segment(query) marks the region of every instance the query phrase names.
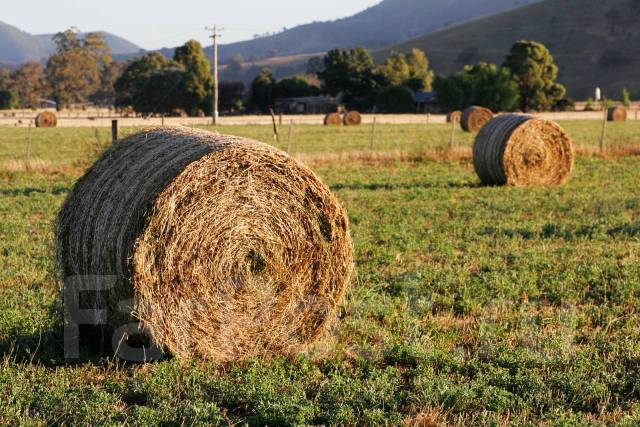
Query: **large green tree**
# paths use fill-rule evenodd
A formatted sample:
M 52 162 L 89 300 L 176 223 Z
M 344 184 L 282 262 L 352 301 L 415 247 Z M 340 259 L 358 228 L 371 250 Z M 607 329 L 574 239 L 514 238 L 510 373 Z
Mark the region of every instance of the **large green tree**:
M 386 86 L 384 75 L 379 72 L 370 54 L 362 47 L 351 49 L 333 49 L 324 58 L 323 70 L 319 72 L 318 76 L 322 82 L 323 89 L 331 95 L 343 94 L 343 101 L 349 106 L 362 106 L 371 105 L 375 100 L 375 94 L 379 88 Z
M 255 77 L 251 84 L 250 105 L 255 108 L 265 113 L 273 101 L 273 92 L 276 81 L 271 70 L 267 68 L 265 68 Z
M 123 72 L 114 84 L 115 92 L 115 106 L 122 108 L 132 106 L 140 102 L 138 99 L 141 95 L 142 90 L 152 74 L 158 72 L 168 65 L 169 62 L 161 53 L 153 52 L 129 62 Z
M 210 101 L 212 94 L 212 83 L 211 68 L 200 43 L 194 40 L 190 40 L 182 46 L 178 47 L 175 51 L 173 60 L 184 67 L 184 74 L 181 82 L 179 99 L 180 107 L 193 116 L 200 110 L 206 110 L 210 109 Z
M 558 74 L 558 69 L 550 52 L 543 44 L 533 41 L 520 40 L 514 44 L 504 63 L 504 67 L 509 69 L 518 86 L 520 97 L 520 110 L 525 111 L 539 111 L 550 110 L 558 101 L 564 97 L 566 90 L 564 86 L 556 82 Z
M 44 67 L 41 63 L 33 62 L 27 62 L 16 69 L 12 74 L 12 86 L 18 101 L 21 107 L 30 108 L 36 108 L 43 97 L 46 96 L 48 89 Z
M 393 52 L 382 67 L 383 72 L 389 82 L 393 85 L 403 85 L 414 91 L 429 91 L 432 89 L 433 73 L 429 68 L 429 62 L 425 53 L 419 49 L 414 49 L 408 54 L 402 54 L 397 52 Z
M 518 108 L 519 96 L 518 87 L 507 69 L 499 68 L 493 64 L 481 63 L 475 66 L 467 66 L 462 70 L 448 77 L 439 76 L 433 84 L 437 92 L 438 102 L 441 108 L 446 111 L 460 110 L 472 105 L 480 105 L 496 111 L 511 111 Z
M 273 88 L 273 98 L 305 97 L 317 95 L 319 92 L 319 88 L 310 84 L 308 80 L 303 76 L 295 76 L 291 77 L 285 78 L 276 83 Z
M 13 89 L 13 82 L 11 76 L 10 70 L 7 68 L 2 68 L 0 71 L 0 109 L 9 109 L 13 108 L 17 106 L 17 98 Z
M 100 88 L 102 75 L 111 62 L 110 48 L 99 33 L 88 33 L 84 39 L 80 39 L 75 31 L 69 30 L 57 34 L 52 38 L 56 45 L 56 53 L 51 56 L 47 63 L 46 73 L 48 82 L 51 88 L 53 98 L 59 109 L 76 102 L 85 102 L 89 96 Z

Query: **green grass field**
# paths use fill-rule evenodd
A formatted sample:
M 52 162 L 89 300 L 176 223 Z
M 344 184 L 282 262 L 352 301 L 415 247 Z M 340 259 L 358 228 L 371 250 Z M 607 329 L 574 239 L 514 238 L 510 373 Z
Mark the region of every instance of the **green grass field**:
M 62 353 L 62 318 L 53 256 L 52 227 L 56 212 L 75 180 L 110 139 L 106 130 L 78 129 L 34 130 L 30 157 L 43 166 L 27 172 L 15 164 L 24 160 L 26 129 L 0 128 L 0 226 L 0 424 L 187 425 L 197 424 L 314 425 L 639 425 L 640 416 L 640 156 L 577 157 L 573 178 L 564 187 L 524 189 L 480 187 L 470 161 L 368 161 L 318 162 L 312 165 L 349 211 L 355 245 L 357 274 L 341 310 L 341 321 L 325 338 L 294 359 L 258 360 L 243 365 L 226 366 L 170 359 L 146 365 L 132 365 L 110 358 L 86 358 L 67 364 Z M 371 129 L 301 126 L 294 130 L 294 153 L 320 155 L 369 149 Z M 379 125 L 376 149 L 408 152 L 447 147 L 450 129 L 443 125 Z M 579 147 L 596 148 L 600 129 L 596 122 L 564 122 Z M 640 124 L 632 122 L 609 127 L 609 144 L 620 146 L 640 143 Z M 238 127 L 221 130 L 270 141 L 269 127 Z M 458 133 L 460 145 L 468 147 L 473 139 Z

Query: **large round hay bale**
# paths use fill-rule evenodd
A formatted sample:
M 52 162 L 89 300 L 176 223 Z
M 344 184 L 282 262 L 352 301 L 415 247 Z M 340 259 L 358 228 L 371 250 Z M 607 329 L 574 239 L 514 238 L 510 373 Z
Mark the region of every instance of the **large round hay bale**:
M 361 114 L 357 111 L 350 111 L 346 113 L 345 114 L 343 120 L 344 125 L 347 126 L 352 126 L 359 125 L 362 123 L 362 119 Z
M 53 112 L 45 111 L 40 113 L 36 116 L 35 123 L 36 127 L 47 128 L 52 128 L 57 126 L 57 117 Z
M 619 106 L 608 107 L 607 120 L 613 122 L 623 122 L 627 120 L 627 112 L 626 108 Z
M 311 170 L 279 150 L 255 141 L 186 128 L 149 130 L 126 138 L 106 151 L 75 185 L 60 211 L 56 231 L 59 263 L 66 288 L 75 278 L 114 277 L 115 283 L 107 296 L 97 293 L 82 305 L 108 306 L 108 323 L 114 330 L 127 322 L 138 321 L 157 346 L 181 357 L 201 357 L 219 361 L 235 361 L 264 354 L 289 354 L 320 336 L 342 298 L 352 269 L 352 245 L 345 211 L 330 191 Z M 132 307 L 122 309 L 122 301 L 135 300 Z
M 457 110 L 456 111 L 452 111 L 448 113 L 446 119 L 447 123 L 452 123 L 455 119 L 455 122 L 460 123 L 462 115 L 462 112 Z
M 477 106 L 471 106 L 464 110 L 462 114 L 460 122 L 463 130 L 467 132 L 476 132 L 480 130 L 486 124 L 493 119 L 494 115 L 492 111 L 486 108 Z
M 327 126 L 341 125 L 342 123 L 342 117 L 340 113 L 336 112 L 332 113 L 328 113 L 325 117 L 324 120 L 324 125 Z
M 477 136 L 473 149 L 473 157 L 475 169 L 483 184 L 490 185 L 535 186 L 547 186 L 560 185 L 567 180 L 572 170 L 574 157 L 572 140 L 561 127 L 552 121 L 537 119 L 529 116 L 510 114 L 497 117 L 483 127 Z

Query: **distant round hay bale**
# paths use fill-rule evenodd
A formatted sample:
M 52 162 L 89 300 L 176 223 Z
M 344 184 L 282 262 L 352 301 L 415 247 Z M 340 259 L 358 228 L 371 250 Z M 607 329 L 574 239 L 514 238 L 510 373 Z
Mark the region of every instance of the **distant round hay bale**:
M 627 112 L 626 108 L 619 106 L 608 107 L 607 119 L 608 121 L 615 122 L 623 122 L 627 120 Z
M 324 121 L 324 125 L 327 126 L 341 125 L 342 123 L 342 117 L 340 113 L 335 112 L 333 113 L 329 113 L 325 116 Z
M 462 112 L 457 110 L 449 113 L 447 115 L 446 119 L 447 123 L 450 123 L 454 121 L 454 120 L 458 123 L 460 123 L 461 122 Z
M 36 116 L 35 123 L 36 127 L 47 128 L 52 128 L 57 126 L 57 117 L 53 112 L 45 111 L 40 113 Z
M 94 307 L 104 305 L 108 307 L 108 323 L 114 329 L 137 320 L 156 345 L 180 357 L 199 357 L 220 361 L 236 361 L 264 354 L 290 354 L 321 335 L 343 297 L 352 268 L 352 246 L 346 212 L 329 190 L 312 171 L 286 154 L 268 145 L 246 139 L 183 128 L 150 130 L 128 137 L 108 149 L 75 185 L 60 211 L 56 229 L 58 261 L 66 286 L 76 277 L 114 277 L 115 283 L 107 297 L 97 294 L 82 304 Z M 118 313 L 119 302 L 133 299 L 135 303 L 122 314 Z
M 494 115 L 492 111 L 486 108 L 477 106 L 471 106 L 464 110 L 461 117 L 460 123 L 463 130 L 467 132 L 476 132 L 480 130 L 486 124 L 493 119 Z
M 533 186 L 551 186 L 564 184 L 572 171 L 574 156 L 572 140 L 562 128 L 554 122 L 523 115 L 508 114 L 500 116 L 485 125 L 477 136 L 473 149 L 474 167 L 483 184 L 488 185 Z
M 352 126 L 359 125 L 362 123 L 362 119 L 361 114 L 357 111 L 350 111 L 346 113 L 345 114 L 343 120 L 344 125 L 347 126 Z

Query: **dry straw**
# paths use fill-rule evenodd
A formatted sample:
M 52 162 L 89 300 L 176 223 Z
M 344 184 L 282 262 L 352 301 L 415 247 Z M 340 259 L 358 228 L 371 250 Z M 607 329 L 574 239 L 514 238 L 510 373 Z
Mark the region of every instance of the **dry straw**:
M 343 122 L 345 126 L 350 126 L 359 125 L 362 123 L 362 119 L 361 114 L 357 111 L 348 111 L 344 116 Z
M 52 128 L 57 126 L 57 118 L 55 114 L 49 111 L 45 111 L 40 113 L 36 116 L 35 123 L 36 127 L 43 128 Z
M 306 167 L 283 152 L 259 142 L 186 128 L 172 129 L 152 129 L 126 138 L 109 149 L 77 183 L 61 209 L 57 226 L 58 258 L 65 278 L 77 275 L 115 275 L 119 279 L 107 299 L 110 323 L 114 328 L 133 318 L 141 320 L 143 327 L 159 346 L 180 357 L 201 357 L 223 362 L 270 354 L 290 354 L 320 336 L 334 315 L 347 285 L 352 268 L 352 247 L 346 213 L 327 187 Z M 118 301 L 135 298 L 135 309 L 122 316 L 117 313 Z M 89 305 L 100 305 L 100 296 L 96 295 Z
M 450 123 L 454 121 L 454 120 L 458 123 L 460 123 L 462 115 L 462 112 L 457 110 L 449 113 L 447 115 L 446 119 L 447 123 Z
M 537 119 L 529 116 L 510 114 L 497 117 L 484 127 L 477 136 L 473 149 L 473 157 L 475 169 L 483 184 L 490 185 L 531 186 L 550 186 L 563 184 L 568 178 L 572 170 L 574 157 L 573 145 L 571 139 L 561 127 L 552 121 Z
M 460 123 L 463 130 L 467 132 L 478 132 L 486 124 L 493 119 L 494 115 L 492 111 L 486 108 L 477 106 L 471 106 L 464 110 L 461 117 Z
M 608 110 L 607 116 L 607 120 L 613 122 L 623 122 L 627 120 L 627 112 L 626 108 L 619 106 L 615 106 L 613 107 L 609 107 Z
M 337 125 L 341 125 L 343 120 L 342 121 L 342 117 L 340 113 L 334 112 L 335 113 L 330 113 L 325 116 L 324 121 L 324 125 L 331 125 L 329 126 Z

